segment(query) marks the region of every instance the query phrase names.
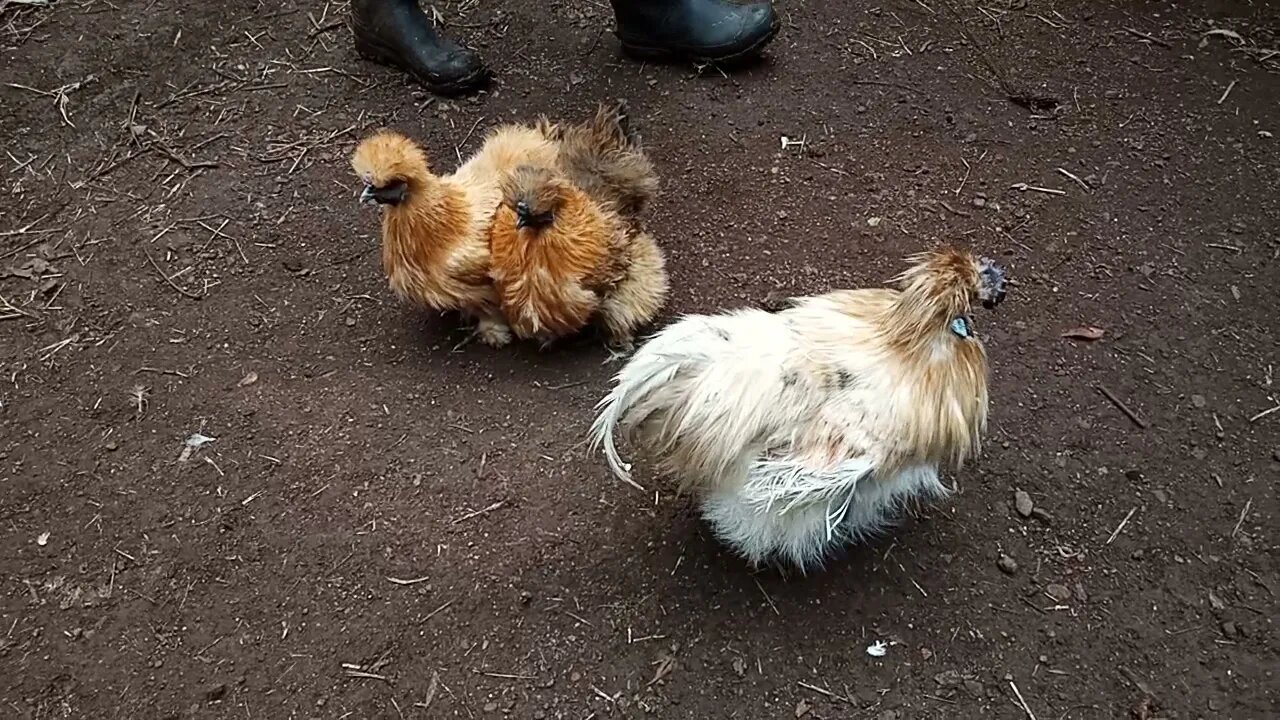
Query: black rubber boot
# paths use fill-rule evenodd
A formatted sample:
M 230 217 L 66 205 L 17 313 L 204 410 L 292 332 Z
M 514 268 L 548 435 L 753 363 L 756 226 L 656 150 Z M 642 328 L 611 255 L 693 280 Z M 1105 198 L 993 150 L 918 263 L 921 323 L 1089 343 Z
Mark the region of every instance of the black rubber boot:
M 432 92 L 449 95 L 465 93 L 481 86 L 489 77 L 489 73 L 476 53 L 438 34 L 416 0 L 351 0 L 352 28 L 357 52 L 368 60 L 402 69 Z
M 630 55 L 644 59 L 685 59 L 697 61 L 730 61 L 754 55 L 770 41 L 779 30 L 780 22 L 769 1 L 743 5 L 717 0 L 611 0 L 617 22 L 617 33 L 623 49 Z

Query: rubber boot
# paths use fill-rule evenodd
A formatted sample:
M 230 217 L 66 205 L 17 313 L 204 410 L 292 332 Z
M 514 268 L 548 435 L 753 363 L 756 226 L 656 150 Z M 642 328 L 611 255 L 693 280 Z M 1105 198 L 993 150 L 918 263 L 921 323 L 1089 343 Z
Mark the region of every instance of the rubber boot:
M 617 33 L 623 50 L 634 57 L 645 59 L 684 59 L 696 61 L 730 61 L 751 56 L 759 52 L 778 32 L 781 23 L 769 1 L 742 5 L 719 0 L 611 0 L 617 23 Z
M 437 33 L 430 20 L 420 8 L 416 0 L 351 0 L 352 29 L 357 52 L 366 59 L 403 70 L 434 93 L 448 95 L 461 94 L 476 89 L 489 79 L 489 73 L 476 53 Z

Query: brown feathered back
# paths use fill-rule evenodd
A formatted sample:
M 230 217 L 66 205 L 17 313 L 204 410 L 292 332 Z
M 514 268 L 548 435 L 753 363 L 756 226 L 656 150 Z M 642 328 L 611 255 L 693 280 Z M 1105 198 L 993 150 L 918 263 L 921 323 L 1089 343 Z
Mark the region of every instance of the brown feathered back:
M 619 214 L 628 218 L 638 215 L 657 193 L 658 179 L 655 169 L 641 148 L 638 135 L 631 131 L 626 102 L 600 104 L 593 119 L 573 125 L 559 125 L 540 120 L 539 127 L 549 138 L 559 142 L 559 166 L 570 182 L 596 201 L 613 205 Z

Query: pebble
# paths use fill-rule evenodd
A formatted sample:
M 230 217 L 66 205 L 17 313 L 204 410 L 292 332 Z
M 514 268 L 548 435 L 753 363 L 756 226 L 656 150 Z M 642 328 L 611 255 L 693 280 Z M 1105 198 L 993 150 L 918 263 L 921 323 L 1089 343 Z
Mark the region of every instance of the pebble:
M 1197 408 L 1204 408 L 1207 403 L 1205 396 L 1199 394 L 1195 394 L 1191 396 L 1192 405 Z
M 1055 602 L 1064 603 L 1072 598 L 1072 591 L 1064 585 L 1056 584 L 1049 584 L 1046 588 L 1046 592 Z
M 105 443 L 104 447 L 108 451 L 113 452 L 117 450 L 119 446 L 114 440 Z
M 1037 507 L 1032 510 L 1031 516 L 1035 519 L 1046 524 L 1052 523 L 1053 516 L 1047 511 L 1039 507 Z
M 1239 627 L 1233 622 L 1229 621 L 1225 621 L 1221 623 L 1221 630 L 1225 638 L 1230 639 L 1235 639 L 1243 635 L 1240 631 Z
M 975 197 L 972 202 L 973 206 L 977 208 L 982 208 L 986 206 L 987 202 L 985 198 L 979 197 Z
M 997 564 L 999 569 L 1003 572 L 1009 575 L 1014 575 L 1018 569 L 1018 564 L 1012 557 L 1002 554 L 998 560 Z
M 1273 453 L 1272 456 L 1275 461 L 1280 462 L 1280 449 L 1276 449 Z
M 1014 499 L 1016 512 L 1024 518 L 1030 518 L 1034 508 L 1034 504 L 1029 494 L 1020 489 L 1015 491 Z
M 209 687 L 204 691 L 203 695 L 206 701 L 211 702 L 215 702 L 224 698 L 228 691 L 228 686 L 224 683 L 219 683 Z

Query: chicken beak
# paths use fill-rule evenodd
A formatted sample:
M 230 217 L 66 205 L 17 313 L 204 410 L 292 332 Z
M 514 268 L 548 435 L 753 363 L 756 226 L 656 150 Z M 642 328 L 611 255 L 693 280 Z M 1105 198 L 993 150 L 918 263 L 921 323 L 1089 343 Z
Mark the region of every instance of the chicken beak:
M 359 202 L 365 204 L 372 204 L 376 203 L 376 198 L 374 192 L 374 188 L 370 185 L 366 184 L 359 196 Z
M 531 214 L 530 209 L 527 203 L 522 201 L 517 203 L 515 207 L 516 219 L 516 225 L 517 229 L 522 229 L 530 226 Z

